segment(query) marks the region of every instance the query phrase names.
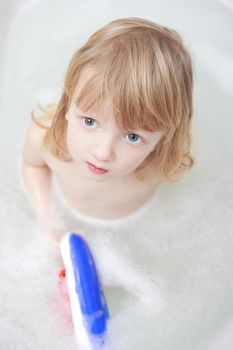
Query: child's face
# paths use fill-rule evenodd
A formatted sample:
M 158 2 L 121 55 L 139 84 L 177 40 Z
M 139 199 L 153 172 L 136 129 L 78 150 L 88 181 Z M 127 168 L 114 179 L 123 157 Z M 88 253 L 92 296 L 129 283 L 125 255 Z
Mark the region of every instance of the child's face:
M 129 133 L 120 131 L 115 121 L 110 101 L 105 100 L 103 104 L 99 110 L 92 110 L 87 113 L 78 108 L 74 100 L 71 104 L 66 116 L 68 122 L 67 131 L 67 137 L 66 141 L 68 150 L 75 164 L 86 177 L 99 181 L 105 181 L 118 178 L 124 179 L 133 174 L 136 169 L 154 149 L 162 135 L 162 132 L 150 132 L 142 130 L 135 130 Z M 106 172 L 97 171 L 87 163 L 93 164 L 98 168 L 108 170 Z

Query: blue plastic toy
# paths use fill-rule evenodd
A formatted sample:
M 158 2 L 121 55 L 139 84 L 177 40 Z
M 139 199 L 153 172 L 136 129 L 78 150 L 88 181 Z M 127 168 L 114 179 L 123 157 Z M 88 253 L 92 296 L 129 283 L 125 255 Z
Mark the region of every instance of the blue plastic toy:
M 102 349 L 104 348 L 107 326 L 107 321 L 109 317 L 109 313 L 93 257 L 89 247 L 85 240 L 79 235 L 75 233 L 69 233 L 61 242 L 61 252 L 65 266 L 67 283 L 69 292 L 72 315 L 77 341 L 81 349 L 85 350 Z

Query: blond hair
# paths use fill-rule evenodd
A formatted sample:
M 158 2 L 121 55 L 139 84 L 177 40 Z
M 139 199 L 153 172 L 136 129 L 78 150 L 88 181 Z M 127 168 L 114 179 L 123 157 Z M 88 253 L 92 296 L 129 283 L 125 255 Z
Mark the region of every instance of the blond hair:
M 127 18 L 116 20 L 109 23 L 92 35 L 84 45 L 74 53 L 67 70 L 61 98 L 57 105 L 51 105 L 43 110 L 49 115 L 53 115 L 52 125 L 46 132 L 44 140 L 45 145 L 55 157 L 69 161 L 71 158 L 66 148 L 66 139 L 67 121 L 65 116 L 71 103 L 75 88 L 83 71 L 90 68 L 92 73 L 83 86 L 77 98 L 77 103 L 86 111 L 98 103 L 107 95 L 111 99 L 117 124 L 120 129 L 129 130 L 143 129 L 149 131 L 163 131 L 162 137 L 155 148 L 135 171 L 139 180 L 144 181 L 149 170 L 153 169 L 155 174 L 164 182 L 175 183 L 174 175 L 192 167 L 194 160 L 190 154 L 191 140 L 190 132 L 193 109 L 192 97 L 193 79 L 191 55 L 185 47 L 181 37 L 176 31 L 147 20 L 138 18 Z

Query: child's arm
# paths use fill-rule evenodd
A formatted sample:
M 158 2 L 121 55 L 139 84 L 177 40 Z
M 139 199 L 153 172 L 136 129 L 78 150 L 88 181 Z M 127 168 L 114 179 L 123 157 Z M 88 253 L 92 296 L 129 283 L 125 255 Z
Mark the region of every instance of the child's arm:
M 24 144 L 22 156 L 22 179 L 25 186 L 30 199 L 35 210 L 40 220 L 43 220 L 47 218 L 49 212 L 51 197 L 51 170 L 46 164 L 44 160 L 42 148 L 43 146 L 44 129 L 39 128 L 36 124 L 33 123 L 27 132 Z

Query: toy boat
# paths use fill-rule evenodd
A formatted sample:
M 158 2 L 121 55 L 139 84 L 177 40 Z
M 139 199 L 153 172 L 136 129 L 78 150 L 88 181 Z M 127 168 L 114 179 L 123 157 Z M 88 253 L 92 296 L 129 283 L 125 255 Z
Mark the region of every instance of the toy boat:
M 107 327 L 107 321 L 109 317 L 109 313 L 97 271 L 94 259 L 89 247 L 85 240 L 79 235 L 75 233 L 70 233 L 62 240 L 60 245 L 62 257 L 65 265 L 66 277 L 71 307 L 73 323 L 78 344 L 81 350 L 85 350 L 104 349 Z

